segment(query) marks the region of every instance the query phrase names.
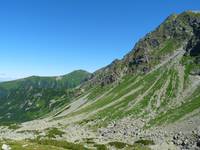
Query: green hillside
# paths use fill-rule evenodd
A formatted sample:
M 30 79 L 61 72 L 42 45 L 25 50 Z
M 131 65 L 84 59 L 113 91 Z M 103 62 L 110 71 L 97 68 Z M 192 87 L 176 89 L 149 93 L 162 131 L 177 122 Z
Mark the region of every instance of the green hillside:
M 75 95 L 74 91 L 77 91 L 74 88 L 81 84 L 83 82 L 87 80 L 90 74 L 86 71 L 78 70 L 63 76 L 53 77 L 44 77 L 34 76 L 18 80 L 0 83 L 0 100 L 1 104 L 0 109 L 1 123 L 16 122 L 21 122 L 32 119 L 37 118 L 65 104 L 70 102 L 70 101 Z

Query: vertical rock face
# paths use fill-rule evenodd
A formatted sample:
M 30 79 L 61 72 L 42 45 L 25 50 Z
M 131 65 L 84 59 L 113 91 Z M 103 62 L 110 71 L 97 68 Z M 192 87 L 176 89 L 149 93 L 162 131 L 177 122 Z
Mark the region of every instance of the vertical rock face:
M 193 30 L 192 34 L 193 33 L 191 37 L 188 42 L 186 51 L 189 52 L 191 56 L 198 56 L 200 53 L 200 19 L 199 17 L 190 17 L 192 18 L 188 18 L 189 24 L 192 28 Z M 195 15 L 197 16 L 197 14 Z
M 140 73 L 144 74 L 148 72 L 157 64 L 161 62 L 163 58 L 167 57 L 173 53 L 177 48 L 182 47 L 189 55 L 194 56 L 199 56 L 200 48 L 200 13 L 190 11 L 179 14 L 180 15 L 174 14 L 168 17 L 161 25 L 156 28 L 156 30 L 148 34 L 136 44 L 134 48 L 121 60 L 115 61 L 106 67 L 101 69 L 94 73 L 90 80 L 91 84 L 96 83 L 104 85 L 109 84 L 114 82 L 123 76 L 129 74 Z M 199 64 L 199 57 L 197 57 L 196 60 Z

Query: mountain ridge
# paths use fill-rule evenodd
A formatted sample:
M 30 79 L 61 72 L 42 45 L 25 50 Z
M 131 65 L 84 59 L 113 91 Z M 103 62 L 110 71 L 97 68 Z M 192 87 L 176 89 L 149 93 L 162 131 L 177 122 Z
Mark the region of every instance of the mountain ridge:
M 161 56 L 156 56 L 158 52 L 152 52 L 155 48 L 160 49 L 164 48 L 163 49 L 164 52 L 171 48 L 172 49 L 178 48 L 180 44 L 187 46 L 189 45 L 189 43 L 187 44 L 183 41 L 179 42 L 180 39 L 177 39 L 177 37 L 181 37 L 185 39 L 182 40 L 187 40 L 186 36 L 191 37 L 191 35 L 189 35 L 188 31 L 184 31 L 183 36 L 182 34 L 182 30 L 176 30 L 176 28 L 175 24 L 179 24 L 183 30 L 185 27 L 181 24 L 183 23 L 185 18 L 189 16 L 193 17 L 193 14 L 200 15 L 200 13 L 193 13 L 193 11 L 185 11 L 179 15 L 177 14 L 173 14 L 166 18 L 164 22 L 156 28 L 156 30 L 149 33 L 137 42 L 132 50 L 121 59 L 122 60 L 117 59 L 107 66 L 100 69 L 93 73 L 91 80 L 93 80 L 94 84 L 95 84 L 100 81 L 102 85 L 111 83 L 122 77 L 124 75 L 133 73 L 135 70 L 139 71 L 143 73 L 147 73 L 154 65 L 159 63 L 160 57 L 164 57 L 169 53 L 163 54 L 161 52 Z M 150 56 L 153 55 L 154 59 Z M 151 64 L 150 61 L 154 61 Z M 175 35 L 177 34 L 181 34 L 181 35 Z M 163 44 L 167 44 L 166 46 Z M 179 45 L 175 44 L 179 43 Z M 139 54 L 142 53 L 142 55 Z M 190 30 L 192 29 L 187 29 Z M 140 68 L 138 67 L 141 66 Z
M 75 93 L 81 93 L 73 97 L 69 103 L 64 103 L 56 109 L 43 118 L 35 118 L 31 121 L 19 123 L 16 130 L 11 130 L 15 137 L 10 137 L 10 130 L 6 128 L 1 128 L 6 134 L 0 134 L 1 137 L 17 140 L 31 139 L 33 137 L 38 137 L 34 143 L 44 145 L 47 143 L 51 145 L 58 146 L 62 145 L 59 141 L 64 140 L 68 142 L 63 148 L 74 149 L 65 146 L 73 144 L 80 147 L 75 149 L 139 149 L 143 150 L 156 149 L 200 149 L 199 143 L 200 131 L 200 93 L 200 30 L 200 13 L 189 11 L 179 14 L 174 14 L 167 17 L 161 25 L 138 41 L 132 50 L 120 60 L 116 60 L 107 66 L 89 75 L 86 81 L 78 85 L 75 89 Z M 63 97 L 58 96 L 57 102 Z
M 2 82 L 0 84 L 0 100 L 2 104 L 0 108 L 2 117 L 0 118 L 1 122 L 12 122 L 19 121 L 19 122 L 42 116 L 57 107 L 65 103 L 70 101 L 70 100 L 74 95 L 78 94 L 74 88 L 86 80 L 87 80 L 90 75 L 91 74 L 87 72 L 82 70 L 77 70 L 65 75 L 57 77 L 45 77 L 33 76 L 26 78 L 21 79 L 12 81 Z M 18 114 L 23 112 L 23 116 Z M 61 99 L 58 102 L 57 99 Z M 34 113 L 36 115 L 30 115 Z

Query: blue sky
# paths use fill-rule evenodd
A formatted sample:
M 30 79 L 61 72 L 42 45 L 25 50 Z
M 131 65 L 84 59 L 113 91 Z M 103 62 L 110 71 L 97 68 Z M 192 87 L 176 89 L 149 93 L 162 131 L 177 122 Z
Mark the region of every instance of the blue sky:
M 130 51 L 136 42 L 147 33 L 151 31 L 156 27 L 168 16 L 173 13 L 179 13 L 186 10 L 200 10 L 200 0 L 0 0 L 0 51 L 1 55 L 0 62 L 0 79 L 20 78 L 32 75 L 51 76 L 65 74 L 77 69 L 84 69 L 92 72 L 108 64 L 116 58 L 122 58 L 126 53 Z

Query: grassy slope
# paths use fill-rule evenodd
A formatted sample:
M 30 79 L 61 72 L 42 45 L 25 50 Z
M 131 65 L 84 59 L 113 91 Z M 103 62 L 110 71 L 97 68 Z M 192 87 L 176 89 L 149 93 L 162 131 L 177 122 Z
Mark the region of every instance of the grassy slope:
M 104 96 L 97 101 L 93 100 L 93 103 L 79 110 L 68 115 L 67 117 L 71 117 L 75 116 L 79 114 L 89 114 L 95 111 L 95 114 L 89 115 L 90 116 L 79 123 L 83 124 L 87 123 L 93 120 L 97 120 L 97 124 L 93 126 L 99 128 L 97 127 L 105 126 L 111 121 L 117 120 L 127 116 L 138 117 L 143 118 L 147 118 L 151 117 L 149 122 L 150 126 L 160 125 L 166 123 L 170 123 L 176 121 L 184 116 L 189 113 L 200 107 L 199 99 L 200 100 L 199 94 L 200 89 L 198 87 L 196 90 L 191 96 L 179 103 L 180 99 L 178 96 L 188 88 L 190 88 L 190 80 L 189 75 L 192 68 L 188 69 L 188 65 L 189 58 L 183 56 L 182 60 L 171 60 L 166 64 L 158 69 L 148 74 L 144 75 L 138 75 L 126 76 L 116 85 Z M 90 98 L 94 99 L 106 92 L 107 87 L 103 87 L 106 89 L 100 89 L 98 94 L 99 87 L 92 89 L 89 99 Z M 179 75 L 180 70 L 176 69 L 179 64 L 185 67 L 184 75 L 184 81 L 180 81 L 183 79 Z M 183 82 L 185 89 L 180 89 L 180 83 Z M 153 118 L 149 115 L 153 113 L 156 115 Z M 162 89 L 164 85 L 166 85 L 165 90 Z M 195 65 L 193 62 L 193 65 L 193 69 Z
M 77 86 L 85 80 L 89 75 L 87 71 L 78 70 L 66 75 L 58 77 L 37 77 L 35 76 L 27 78 L 14 81 L 0 83 L 0 100 L 1 104 L 0 109 L 0 116 L 2 116 L 0 119 L 1 124 L 6 123 L 10 123 L 21 122 L 37 118 L 44 115 L 53 110 L 62 106 L 70 101 L 75 93 L 73 88 Z
M 82 70 L 78 70 L 73 72 L 72 72 L 66 75 L 58 77 L 44 77 L 34 76 L 26 78 L 13 81 L 4 82 L 0 83 L 0 87 L 4 89 L 9 90 L 13 89 L 20 88 L 23 86 L 24 88 L 32 86 L 38 88 L 64 88 L 73 88 L 80 84 L 85 79 L 89 76 L 90 73 L 87 72 Z

